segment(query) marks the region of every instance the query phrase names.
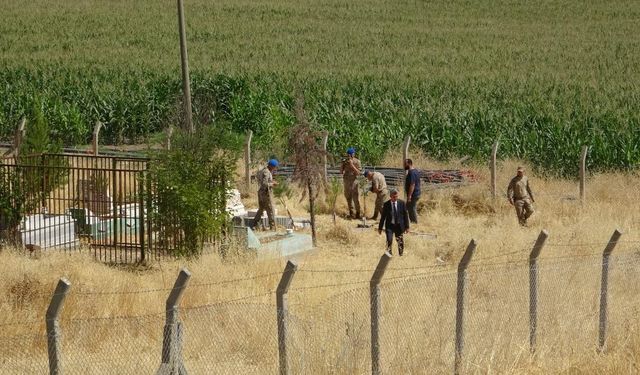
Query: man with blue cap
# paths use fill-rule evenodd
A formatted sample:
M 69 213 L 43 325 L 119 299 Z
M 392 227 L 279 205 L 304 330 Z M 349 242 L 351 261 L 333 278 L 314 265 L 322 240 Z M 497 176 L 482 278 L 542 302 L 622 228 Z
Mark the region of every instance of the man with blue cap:
M 274 181 L 272 173 L 278 166 L 278 161 L 275 159 L 270 159 L 266 167 L 259 171 L 256 177 L 259 186 L 258 193 L 258 201 L 259 207 L 254 218 L 253 223 L 251 227 L 254 228 L 261 222 L 263 212 L 266 211 L 268 219 L 270 230 L 274 230 L 276 228 L 273 209 L 274 204 L 272 187 L 277 185 L 277 181 Z
M 357 178 L 361 172 L 361 161 L 355 157 L 355 149 L 351 147 L 347 149 L 347 157 L 342 161 L 341 168 L 341 174 L 343 175 L 344 193 L 349 210 L 349 218 L 361 219 L 361 213 L 359 199 L 358 185 Z

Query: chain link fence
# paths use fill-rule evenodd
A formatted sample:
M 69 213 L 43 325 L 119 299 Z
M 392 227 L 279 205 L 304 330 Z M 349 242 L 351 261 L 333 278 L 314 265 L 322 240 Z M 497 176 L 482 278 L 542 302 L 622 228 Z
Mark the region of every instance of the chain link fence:
M 602 255 L 603 244 L 547 244 L 536 264 L 537 273 L 532 274 L 532 260 L 520 259 L 524 249 L 491 257 L 470 257 L 464 272 L 449 265 L 403 268 L 381 262 L 375 272 L 384 267 L 380 283 L 369 282 L 375 270 L 320 270 L 300 269 L 291 261 L 282 277 L 292 280 L 291 287 L 265 290 L 255 289 L 255 295 L 241 296 L 234 290 L 234 297 L 180 308 L 181 295 L 186 290 L 193 294 L 208 294 L 212 288 L 223 288 L 241 281 L 279 277 L 271 273 L 242 279 L 188 285 L 189 272 L 183 271 L 173 288 L 112 292 L 70 291 L 66 304 L 86 305 L 85 316 L 51 315 L 47 325 L 44 320 L 10 321 L 0 324 L 0 374 L 30 374 L 45 373 L 54 367 L 65 374 L 179 374 L 241 374 L 288 373 L 292 374 L 437 373 L 516 372 L 534 363 L 549 371 L 561 371 L 568 360 L 597 353 L 625 353 L 637 350 L 637 317 L 640 310 L 640 241 L 616 241 L 609 257 Z M 134 295 L 143 299 L 148 310 L 123 311 L 121 315 L 92 310 L 90 298 L 107 298 L 116 306 Z M 317 284 L 316 272 L 334 275 L 336 283 Z M 51 302 L 68 293 L 57 288 Z M 275 280 L 269 280 L 268 288 L 275 286 Z M 349 280 L 338 277 L 349 273 Z

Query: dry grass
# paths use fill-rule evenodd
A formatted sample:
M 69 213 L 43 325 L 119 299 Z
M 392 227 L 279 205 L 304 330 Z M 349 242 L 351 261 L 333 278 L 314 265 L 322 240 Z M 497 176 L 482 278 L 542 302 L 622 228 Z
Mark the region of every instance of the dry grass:
M 578 185 L 573 181 L 543 179 L 529 172 L 536 199 L 536 212 L 527 228 L 518 227 L 512 207 L 502 199 L 494 203 L 489 196 L 486 167 L 473 167 L 483 179 L 478 184 L 457 189 L 428 191 L 424 198 L 426 210 L 414 232 L 437 234 L 437 239 L 411 234 L 406 236 L 407 255 L 393 259 L 383 289 L 382 353 L 386 373 L 446 373 L 452 370 L 455 297 L 455 266 L 471 237 L 480 243 L 470 269 L 465 368 L 466 373 L 636 373 L 640 346 L 637 319 L 640 303 L 637 266 L 640 236 L 640 218 L 632 203 L 640 200 L 640 176 L 632 174 L 593 175 L 588 182 L 588 203 L 583 206 L 577 201 Z M 35 260 L 6 250 L 0 256 L 0 325 L 21 321 L 22 325 L 2 325 L 0 364 L 4 373 L 45 372 L 44 312 L 58 277 L 67 277 L 74 285 L 63 310 L 64 350 L 67 373 L 151 373 L 159 363 L 164 301 L 180 267 L 187 266 L 194 274 L 182 305 L 186 332 L 185 355 L 189 371 L 196 373 L 275 373 L 277 364 L 274 294 L 285 260 L 257 261 L 248 255 L 223 261 L 214 252 L 196 260 L 163 261 L 136 268 L 103 265 L 86 256 L 45 253 Z M 296 373 L 365 373 L 369 371 L 368 280 L 384 248 L 384 239 L 372 230 L 355 230 L 355 223 L 340 219 L 335 227 L 329 215 L 319 217 L 320 247 L 312 252 L 296 257 L 300 267 L 290 291 L 292 346 L 292 366 Z M 609 340 L 604 355 L 595 353 L 601 251 L 615 228 L 624 232 L 623 241 L 615 250 L 610 283 Z M 551 235 L 541 257 L 538 352 L 532 356 L 528 350 L 528 274 L 526 262 L 533 241 L 544 227 Z M 498 184 L 504 190 L 518 162 L 501 163 Z M 295 198 L 289 203 L 294 216 L 305 216 L 304 205 Z M 416 165 L 432 167 L 436 164 L 415 156 Z M 347 209 L 343 198 L 339 198 L 339 212 Z M 256 204 L 254 194 L 244 201 L 248 205 Z M 370 215 L 374 198 L 369 195 L 367 205 Z M 388 161 L 401 160 L 392 154 Z

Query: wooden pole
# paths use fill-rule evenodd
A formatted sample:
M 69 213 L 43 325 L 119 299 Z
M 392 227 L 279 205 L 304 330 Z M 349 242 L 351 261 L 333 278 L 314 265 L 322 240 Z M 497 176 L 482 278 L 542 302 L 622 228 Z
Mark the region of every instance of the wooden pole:
M 492 149 L 490 165 L 491 171 L 491 190 L 492 198 L 495 200 L 497 197 L 497 162 L 496 162 L 499 143 L 497 140 L 493 145 Z
M 174 132 L 174 128 L 171 124 L 167 129 L 166 133 L 167 135 L 166 142 L 165 146 L 166 150 L 170 150 L 171 148 L 172 137 Z
M 99 147 L 98 149 L 99 141 L 99 133 L 103 125 L 100 121 L 96 121 L 92 135 L 92 151 L 94 156 L 98 156 L 99 154 Z
M 409 148 L 411 140 L 411 136 L 407 135 L 404 140 L 402 148 L 403 156 L 401 167 L 404 172 L 403 175 L 406 175 L 406 171 L 404 171 L 405 161 L 409 158 Z M 407 199 L 407 193 L 405 190 L 405 199 Z M 401 181 L 399 182 L 402 187 L 403 182 L 405 181 Z
M 249 192 L 251 185 L 251 172 L 250 168 L 251 158 L 251 143 L 253 134 L 252 130 L 247 130 L 246 135 L 244 146 L 244 157 L 245 179 L 246 191 Z
M 582 203 L 585 203 L 586 199 L 586 163 L 587 155 L 589 147 L 587 146 L 583 146 L 581 155 L 580 164 L 580 198 Z
M 3 156 L 7 156 L 13 154 L 14 159 L 17 159 L 19 155 L 21 144 L 26 134 L 26 119 L 24 116 L 20 121 L 15 133 L 13 145 L 11 149 L 5 152 Z
M 192 113 L 191 96 L 190 83 L 186 37 L 184 14 L 183 0 L 177 0 L 178 10 L 178 16 L 180 39 L 181 62 L 182 72 L 183 94 L 183 100 L 185 120 L 185 126 L 187 131 L 192 134 L 195 133 L 195 128 L 192 121 Z
M 323 171 L 324 175 L 325 182 L 329 183 L 328 182 L 328 176 L 327 155 L 328 135 L 328 131 L 324 131 L 322 144 L 323 142 L 323 149 L 324 153 L 323 155 L 324 173 Z

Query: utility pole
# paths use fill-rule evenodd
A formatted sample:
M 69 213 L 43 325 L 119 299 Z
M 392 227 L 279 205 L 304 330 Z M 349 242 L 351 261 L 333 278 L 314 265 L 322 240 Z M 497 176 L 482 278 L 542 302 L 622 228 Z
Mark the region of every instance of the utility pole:
M 186 38 L 183 0 L 177 0 L 178 10 L 178 15 L 180 39 L 181 62 L 182 72 L 183 94 L 183 100 L 185 120 L 185 126 L 189 133 L 194 134 L 195 130 L 192 120 L 192 114 L 191 95 L 190 84 Z

